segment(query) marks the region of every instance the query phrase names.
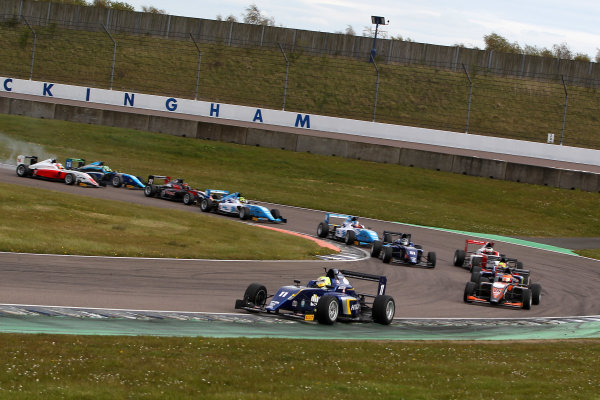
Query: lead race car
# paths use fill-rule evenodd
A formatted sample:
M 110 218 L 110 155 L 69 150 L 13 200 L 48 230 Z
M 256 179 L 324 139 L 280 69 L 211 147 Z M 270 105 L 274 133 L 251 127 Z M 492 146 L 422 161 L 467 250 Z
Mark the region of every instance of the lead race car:
M 374 242 L 371 251 L 371 256 L 381 258 L 384 263 L 396 263 L 411 266 L 419 266 L 427 268 L 435 268 L 436 264 L 436 253 L 431 251 L 425 256 L 421 245 L 416 245 L 411 241 L 412 235 L 407 233 L 384 231 L 383 236 L 383 242 L 378 240 Z
M 235 308 L 253 312 L 266 313 L 309 321 L 316 320 L 320 323 L 330 325 L 339 320 L 363 322 L 374 322 L 386 325 L 391 323 L 395 314 L 395 303 L 393 298 L 385 294 L 387 277 L 336 269 L 328 269 L 325 275 L 316 280 L 309 281 L 306 286 L 300 286 L 300 281 L 295 280 L 293 285 L 280 287 L 273 296 L 268 296 L 266 288 L 262 284 L 256 283 L 249 285 L 244 294 L 243 299 L 236 300 Z M 376 294 L 358 293 L 347 278 L 351 278 L 378 283 Z M 367 298 L 372 300 L 367 303 Z
M 208 189 L 200 194 L 199 206 L 202 212 L 213 212 L 226 215 L 236 216 L 243 220 L 251 220 L 261 222 L 282 223 L 286 223 L 287 219 L 282 217 L 278 209 L 269 209 L 263 206 L 257 204 L 253 204 L 246 200 L 240 192 L 230 193 L 224 190 Z
M 324 221 L 320 222 L 317 229 L 317 236 L 324 238 L 330 238 L 335 240 L 342 241 L 349 245 L 353 244 L 358 245 L 369 245 L 380 239 L 378 235 L 375 231 L 364 227 L 364 225 L 360 224 L 357 217 L 343 214 L 330 213 L 326 213 Z
M 146 185 L 140 177 L 126 173 L 114 171 L 102 161 L 96 161 L 89 164 L 85 164 L 85 159 L 81 159 L 67 158 L 65 164 L 66 169 L 71 169 L 87 173 L 103 186 L 109 183 L 115 188 L 123 187 L 139 189 L 144 189 Z
M 55 159 L 48 159 L 38 162 L 38 156 L 33 156 L 19 155 L 17 158 L 17 165 L 16 172 L 19 177 L 30 177 L 61 181 L 68 185 L 82 185 L 88 187 L 101 187 L 91 176 L 84 172 L 66 169 Z

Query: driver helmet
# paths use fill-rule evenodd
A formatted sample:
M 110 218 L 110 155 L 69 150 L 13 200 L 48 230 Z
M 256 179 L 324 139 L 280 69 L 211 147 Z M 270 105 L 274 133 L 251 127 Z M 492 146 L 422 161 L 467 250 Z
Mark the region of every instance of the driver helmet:
M 508 282 L 508 283 L 512 281 L 512 276 L 507 274 L 506 274 L 502 276 L 502 281 L 504 282 Z
M 406 246 L 409 244 L 408 238 L 406 237 L 401 238 L 401 242 L 400 240 L 401 245 Z
M 61 163 L 57 162 L 55 164 L 58 169 L 64 169 L 63 165 Z
M 239 200 L 241 203 L 246 203 L 247 201 L 244 197 L 240 197 Z
M 329 277 L 325 276 L 320 276 L 316 281 L 316 286 L 320 288 L 323 288 L 327 286 L 331 286 L 331 281 Z

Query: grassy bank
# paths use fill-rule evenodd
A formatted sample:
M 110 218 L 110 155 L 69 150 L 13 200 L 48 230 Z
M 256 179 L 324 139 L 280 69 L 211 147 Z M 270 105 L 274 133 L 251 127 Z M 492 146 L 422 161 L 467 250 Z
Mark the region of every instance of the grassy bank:
M 548 237 L 600 237 L 600 210 L 597 206 L 599 194 L 502 181 L 386 164 L 208 141 L 124 129 L 6 115 L 0 115 L 0 130 L 6 139 L 0 147 L 0 158 L 13 160 L 19 151 L 41 151 L 59 157 L 85 157 L 88 161 L 105 160 L 112 168 L 145 176 L 151 173 L 184 178 L 193 185 L 202 189 L 211 187 L 243 192 L 248 198 L 414 224 L 509 236 Z M 27 149 L 33 143 L 43 147 Z
M 474 69 L 469 72 L 473 84 L 469 129 L 470 133 L 545 142 L 549 131 L 560 137 L 563 126 L 565 94 L 560 76 L 545 76 L 535 80 L 521 77 L 503 77 L 482 69 Z M 376 121 L 465 132 L 468 105 L 469 81 L 462 69 L 452 70 L 378 60 L 378 68 L 380 73 Z M 374 64 L 352 58 L 325 56 L 288 48 L 289 71 L 285 105 L 287 110 L 371 121 L 373 115 L 376 75 Z M 201 43 L 202 54 L 198 84 L 198 99 L 278 109 L 282 107 L 286 65 L 279 49 L 228 46 L 222 43 Z M 114 34 L 114 39 L 118 43 L 113 83 L 113 89 L 188 98 L 195 98 L 198 64 L 198 52 L 191 40 L 178 40 L 139 35 Z M 33 80 L 109 88 L 111 80 L 112 43 L 105 33 L 62 29 L 52 26 L 36 27 L 37 40 Z M 600 148 L 600 120 L 597 112 L 600 102 L 597 90 L 569 84 L 564 145 Z M 29 80 L 31 68 L 32 35 L 25 25 L 0 25 L 0 40 L 6 50 L 0 54 L 0 75 Z
M 599 340 L 504 343 L 447 343 L 326 341 L 298 340 L 66 336 L 4 334 L 0 351 L 0 397 L 13 399 L 48 398 L 156 398 L 259 399 L 281 397 L 300 399 L 440 399 L 491 398 L 499 400 L 520 398 L 537 399 L 598 399 L 600 388 L 600 370 L 595 367 L 600 353 Z
M 0 183 L 0 251 L 112 256 L 189 258 L 230 259 L 314 259 L 315 254 L 327 254 L 331 252 L 308 240 L 289 235 L 283 235 L 272 231 L 201 213 L 199 209 L 194 213 L 176 210 L 168 210 L 125 203 L 101 200 L 87 197 Z

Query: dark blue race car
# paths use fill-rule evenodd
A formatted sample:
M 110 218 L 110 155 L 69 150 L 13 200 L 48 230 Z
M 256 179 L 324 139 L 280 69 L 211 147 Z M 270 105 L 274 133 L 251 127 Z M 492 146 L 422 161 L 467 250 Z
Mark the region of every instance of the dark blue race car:
M 109 183 L 114 187 L 123 187 L 143 189 L 145 184 L 141 178 L 130 174 L 114 171 L 102 161 L 96 161 L 86 165 L 84 159 L 67 158 L 65 165 L 66 168 L 84 172 L 91 176 L 104 187 Z
M 425 258 L 422 246 L 414 244 L 411 240 L 411 234 L 396 232 L 384 231 L 383 235 L 384 241 L 375 241 L 371 250 L 371 257 L 381 258 L 384 263 L 390 263 L 392 262 L 412 266 L 417 266 L 429 268 L 434 268 L 436 264 L 436 252 L 428 252 Z
M 300 286 L 300 281 L 294 280 L 295 284 L 279 288 L 274 296 L 268 296 L 265 286 L 255 283 L 249 285 L 245 292 L 243 299 L 236 300 L 235 308 L 253 312 L 261 312 L 302 319 L 306 321 L 317 321 L 322 324 L 332 324 L 338 320 L 369 322 L 375 322 L 386 325 L 392 322 L 395 312 L 395 303 L 393 298 L 385 294 L 387 282 L 387 277 L 343 270 L 329 269 L 324 276 L 316 280 L 310 280 L 306 286 Z M 359 293 L 349 281 L 347 277 L 368 281 L 377 282 L 378 286 L 376 294 Z

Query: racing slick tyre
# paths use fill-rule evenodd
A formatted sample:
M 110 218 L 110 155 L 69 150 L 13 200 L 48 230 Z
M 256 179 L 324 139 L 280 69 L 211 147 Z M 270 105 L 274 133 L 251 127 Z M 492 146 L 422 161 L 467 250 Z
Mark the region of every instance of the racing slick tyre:
M 473 259 L 472 257 L 470 268 L 469 270 L 472 272 L 474 268 L 479 267 L 480 269 L 481 261 L 482 261 L 481 257 L 474 257 Z
M 393 237 L 392 235 L 388 233 L 384 233 L 383 238 L 383 242 L 386 243 L 391 243 L 393 241 Z
M 345 241 L 344 239 L 345 244 L 350 245 L 354 244 L 354 243 L 356 239 L 356 235 L 354 231 L 348 231 L 346 232 Z
M 461 268 L 464 264 L 465 256 L 465 251 L 460 249 L 455 251 L 453 262 L 454 266 L 461 266 Z
M 481 278 L 481 267 L 477 266 L 476 266 L 472 268 L 470 281 L 472 282 L 479 283 Z
M 244 303 L 248 305 L 259 307 L 261 308 L 265 306 L 267 297 L 267 291 L 264 285 L 256 283 L 251 283 L 247 288 L 244 294 Z
M 527 310 L 531 309 L 532 301 L 532 294 L 531 290 L 527 289 L 523 289 L 522 292 L 522 308 Z
M 324 221 L 320 223 L 317 229 L 317 235 L 322 238 L 326 238 L 329 232 L 329 226 L 327 222 Z
M 540 284 L 534 283 L 530 285 L 531 294 L 532 298 L 532 304 L 535 305 L 539 305 L 541 300 L 541 291 L 542 289 Z
M 392 259 L 392 255 L 393 251 L 392 247 L 384 247 L 383 250 L 383 258 L 382 256 L 383 263 L 390 263 Z
M 464 302 L 469 303 L 471 300 L 468 299 L 468 297 L 474 295 L 476 290 L 478 286 L 478 283 L 472 282 L 467 282 L 466 286 L 465 287 L 464 294 L 463 298 Z
M 144 193 L 146 197 L 151 197 L 155 195 L 157 189 L 155 185 L 151 184 L 150 185 L 146 185 L 144 189 Z
M 371 257 L 378 258 L 381 252 L 382 248 L 382 242 L 379 240 L 375 240 L 371 249 Z
M 250 219 L 250 210 L 248 207 L 244 206 L 245 207 L 241 207 L 239 213 L 239 218 L 242 220 L 246 220 Z
M 28 167 L 27 166 L 23 164 L 19 164 L 16 169 L 16 174 L 20 177 L 30 176 L 30 171 Z
M 436 266 L 436 253 L 434 252 L 428 252 L 427 259 L 427 265 L 433 268 Z
M 75 177 L 74 175 L 69 173 L 69 174 L 66 175 L 64 179 L 65 184 L 69 185 L 73 185 L 76 181 Z
M 203 199 L 200 203 L 200 207 L 201 211 L 206 212 L 210 212 L 213 207 L 212 200 L 208 199 Z
M 331 325 L 337 320 L 339 313 L 339 307 L 338 302 L 336 297 L 329 295 L 323 295 L 318 301 L 317 306 L 316 317 L 318 322 L 322 324 Z
M 111 180 L 111 183 L 113 187 L 117 188 L 121 187 L 123 183 L 122 178 L 122 177 L 118 175 L 114 175 Z
M 182 199 L 184 205 L 190 205 L 194 204 L 195 200 L 193 195 L 189 193 L 185 193 Z
M 281 219 L 281 214 L 279 210 L 277 209 L 274 209 L 270 210 L 271 214 L 274 219 Z
M 516 264 L 517 269 L 524 269 L 524 265 L 523 262 L 519 261 L 517 261 Z
M 394 300 L 391 296 L 385 295 L 380 295 L 375 298 L 373 305 L 372 313 L 373 321 L 385 325 L 389 325 L 392 321 L 394 317 L 395 313 L 395 304 Z

